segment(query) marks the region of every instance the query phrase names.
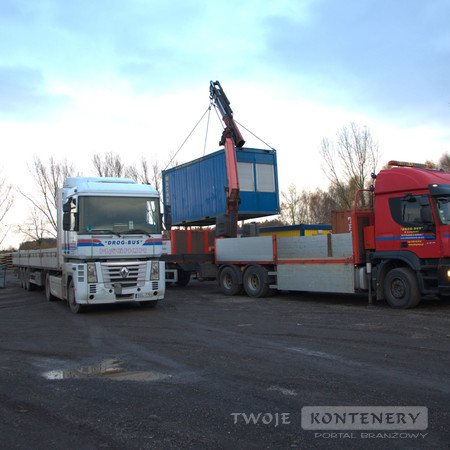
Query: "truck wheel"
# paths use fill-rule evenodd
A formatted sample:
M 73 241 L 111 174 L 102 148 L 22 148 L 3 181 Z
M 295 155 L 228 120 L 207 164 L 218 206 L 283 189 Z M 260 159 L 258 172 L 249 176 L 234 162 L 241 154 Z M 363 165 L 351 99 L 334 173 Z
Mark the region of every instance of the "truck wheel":
M 219 280 L 219 285 L 222 293 L 228 296 L 233 296 L 242 294 L 243 286 L 238 282 L 239 278 L 238 275 L 233 267 L 227 266 L 222 269 L 220 273 Z
M 23 289 L 28 290 L 27 283 L 27 269 L 23 268 L 22 271 L 21 276 L 22 274 L 21 282 Z
M 268 283 L 265 282 L 265 274 L 264 269 L 260 266 L 249 266 L 244 273 L 244 288 L 246 292 L 250 297 L 254 297 L 258 298 L 267 296 L 271 291 Z
M 68 304 L 70 308 L 71 311 L 76 314 L 81 313 L 85 310 L 84 305 L 80 305 L 80 304 L 76 302 L 76 298 L 75 293 L 73 280 L 71 279 L 69 284 L 68 291 Z
M 21 288 L 23 288 L 25 287 L 24 282 L 24 277 L 23 270 L 24 269 L 20 268 L 18 273 L 19 283 Z
M 25 288 L 27 291 L 31 291 L 35 290 L 35 286 L 34 284 L 30 282 L 30 276 L 29 271 L 27 268 L 24 272 L 24 282 Z
M 384 283 L 384 294 L 387 301 L 391 307 L 398 309 L 403 309 L 415 307 L 420 302 L 421 296 L 418 286 L 417 278 L 411 269 L 404 267 L 390 270 L 386 276 Z
M 186 271 L 182 269 L 178 269 L 178 279 L 176 283 L 176 286 L 180 287 L 184 287 L 188 285 L 189 282 L 191 277 L 191 273 L 190 271 Z
M 47 273 L 46 277 L 45 286 L 45 294 L 47 301 L 53 301 L 57 300 L 57 296 L 56 298 L 51 292 L 50 287 L 50 277 Z

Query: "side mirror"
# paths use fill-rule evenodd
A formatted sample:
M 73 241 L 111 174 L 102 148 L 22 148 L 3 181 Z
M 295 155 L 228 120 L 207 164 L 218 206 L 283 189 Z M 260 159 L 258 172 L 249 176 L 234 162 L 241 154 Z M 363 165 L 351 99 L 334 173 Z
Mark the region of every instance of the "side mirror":
M 166 205 L 165 207 L 164 220 L 165 229 L 167 230 L 171 230 L 172 226 L 172 222 L 171 207 L 170 205 Z
M 71 220 L 71 216 L 70 212 L 64 212 L 63 217 L 63 230 L 66 231 L 70 231 Z
M 63 204 L 63 212 L 65 213 L 69 213 L 71 210 L 72 205 L 71 204 L 71 200 L 67 201 L 67 202 Z

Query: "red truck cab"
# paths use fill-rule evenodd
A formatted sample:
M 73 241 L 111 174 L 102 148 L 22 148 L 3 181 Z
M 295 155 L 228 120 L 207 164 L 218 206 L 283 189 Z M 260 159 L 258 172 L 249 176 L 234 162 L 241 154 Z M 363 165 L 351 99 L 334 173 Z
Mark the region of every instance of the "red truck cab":
M 374 223 L 372 233 L 365 233 L 373 236 L 370 245 L 366 242 L 374 269 L 372 279 L 375 285 L 378 298 L 385 297 L 392 306 L 401 308 L 416 306 L 422 295 L 431 294 L 445 295 L 450 293 L 450 173 L 428 168 L 423 165 L 416 165 L 391 161 L 392 168 L 380 171 L 376 178 L 375 187 Z

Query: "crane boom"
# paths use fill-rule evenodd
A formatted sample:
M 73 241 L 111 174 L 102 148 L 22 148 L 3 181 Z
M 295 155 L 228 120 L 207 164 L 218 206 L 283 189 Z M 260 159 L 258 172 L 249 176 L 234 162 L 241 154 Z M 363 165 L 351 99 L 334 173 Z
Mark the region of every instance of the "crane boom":
M 224 234 L 232 237 L 237 235 L 238 210 L 240 201 L 239 192 L 239 181 L 236 157 L 236 147 L 242 147 L 245 142 L 233 118 L 233 111 L 231 110 L 230 103 L 221 86 L 218 80 L 215 82 L 211 81 L 210 86 L 210 97 L 220 111 L 223 120 L 226 126 L 224 130 L 219 144 L 224 145 L 227 177 L 228 183 L 226 211 L 226 220 L 229 226 L 225 226 L 226 230 Z
M 245 143 L 245 142 L 233 118 L 233 112 L 230 106 L 230 103 L 221 86 L 219 80 L 215 82 L 211 81 L 210 86 L 210 97 L 218 108 L 221 114 L 226 127 L 222 135 L 222 138 L 219 144 L 221 145 L 225 145 L 225 140 L 228 136 L 232 139 L 236 147 L 242 147 Z

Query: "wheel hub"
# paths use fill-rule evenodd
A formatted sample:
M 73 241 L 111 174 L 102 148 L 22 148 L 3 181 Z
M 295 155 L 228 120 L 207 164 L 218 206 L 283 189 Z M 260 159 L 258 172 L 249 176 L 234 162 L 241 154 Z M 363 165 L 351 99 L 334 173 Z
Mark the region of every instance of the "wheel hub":
M 404 297 L 406 292 L 405 285 L 403 281 L 399 279 L 395 279 L 392 283 L 391 291 L 393 296 L 396 298 L 400 299 Z

